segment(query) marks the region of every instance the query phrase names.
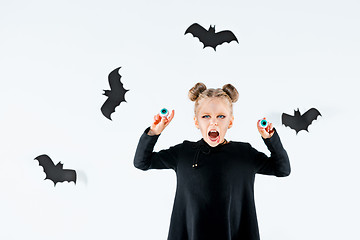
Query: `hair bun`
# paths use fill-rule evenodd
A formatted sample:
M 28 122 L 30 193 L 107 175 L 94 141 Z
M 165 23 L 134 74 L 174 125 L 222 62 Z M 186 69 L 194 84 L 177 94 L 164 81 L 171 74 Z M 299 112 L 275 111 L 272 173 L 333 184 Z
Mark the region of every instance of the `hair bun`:
M 189 91 L 188 96 L 191 101 L 196 101 L 196 100 L 200 95 L 203 92 L 207 89 L 206 85 L 200 82 L 198 83 L 196 83 L 194 87 L 192 87 Z
M 230 84 L 225 84 L 227 85 L 224 85 L 222 89 L 230 98 L 233 103 L 237 101 L 239 97 L 239 93 L 238 92 L 234 86 Z

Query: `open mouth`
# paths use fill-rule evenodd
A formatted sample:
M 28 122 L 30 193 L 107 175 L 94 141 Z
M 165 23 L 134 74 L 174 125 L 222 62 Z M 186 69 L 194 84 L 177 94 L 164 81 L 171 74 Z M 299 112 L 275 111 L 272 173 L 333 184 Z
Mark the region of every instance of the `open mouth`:
M 219 132 L 216 130 L 210 130 L 208 133 L 209 139 L 214 142 L 219 142 L 220 140 Z

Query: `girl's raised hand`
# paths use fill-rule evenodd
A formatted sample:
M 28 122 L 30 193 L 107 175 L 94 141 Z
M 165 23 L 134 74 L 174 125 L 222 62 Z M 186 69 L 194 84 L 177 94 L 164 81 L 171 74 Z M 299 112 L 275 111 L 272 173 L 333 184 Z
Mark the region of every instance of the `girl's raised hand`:
M 172 110 L 168 117 L 162 117 L 158 114 L 154 116 L 154 121 L 152 124 L 148 133 L 148 135 L 160 135 L 162 131 L 166 128 L 173 118 L 174 116 L 174 110 Z
M 262 120 L 258 120 L 257 125 L 258 130 L 261 135 L 264 139 L 272 137 L 272 134 L 273 136 L 275 130 L 273 128 L 273 124 L 269 122 L 268 126 L 265 128 L 260 127 L 259 124 L 259 122 Z M 265 117 L 264 119 L 266 119 Z

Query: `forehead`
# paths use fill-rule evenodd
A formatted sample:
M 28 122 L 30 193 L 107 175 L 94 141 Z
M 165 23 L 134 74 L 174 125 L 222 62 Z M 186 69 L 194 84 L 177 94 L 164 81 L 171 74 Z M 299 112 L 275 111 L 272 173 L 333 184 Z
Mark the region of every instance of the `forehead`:
M 206 98 L 202 99 L 199 103 L 198 110 L 199 113 L 207 112 L 208 113 L 230 113 L 231 111 L 231 109 L 229 101 L 227 99 L 218 97 L 209 97 L 211 98 Z

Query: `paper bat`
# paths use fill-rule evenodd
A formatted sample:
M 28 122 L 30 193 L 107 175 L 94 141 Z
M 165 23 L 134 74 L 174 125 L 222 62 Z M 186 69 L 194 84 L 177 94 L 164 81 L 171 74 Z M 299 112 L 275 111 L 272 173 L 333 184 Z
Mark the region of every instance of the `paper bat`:
M 56 166 L 49 156 L 45 154 L 39 156 L 34 159 L 39 161 L 39 165 L 43 167 L 46 177 L 44 180 L 49 179 L 53 181 L 55 186 L 58 182 L 62 182 L 66 181 L 70 182 L 72 181 L 76 184 L 77 175 L 75 170 L 67 169 L 63 169 L 63 164 L 59 161 Z
M 296 135 L 299 131 L 304 130 L 308 131 L 308 126 L 313 122 L 311 121 L 316 120 L 319 115 L 321 116 L 320 112 L 316 109 L 315 108 L 311 108 L 302 115 L 301 115 L 299 110 L 300 109 L 294 110 L 294 116 L 289 115 L 285 113 L 282 114 L 282 123 L 286 126 L 288 126 L 296 131 Z
M 234 40 L 234 41 L 238 42 L 237 38 L 236 37 L 232 32 L 228 30 L 222 31 L 215 33 L 215 25 L 213 28 L 210 24 L 210 28 L 207 30 L 200 25 L 196 23 L 194 23 L 187 29 L 184 35 L 190 32 L 193 36 L 198 38 L 200 42 L 202 42 L 204 46 L 203 48 L 204 48 L 208 46 L 212 47 L 216 52 L 216 46 L 220 45 L 225 42 L 229 43 Z
M 130 90 L 125 90 L 121 81 L 120 82 L 121 76 L 118 71 L 121 67 L 115 69 L 108 75 L 108 79 L 111 90 L 104 90 L 103 96 L 104 95 L 108 97 L 108 98 L 104 103 L 101 108 L 101 110 L 104 116 L 110 120 L 113 120 L 111 119 L 111 115 L 114 111 L 115 113 L 115 108 L 120 105 L 121 102 L 126 102 L 125 97 L 125 93 Z

